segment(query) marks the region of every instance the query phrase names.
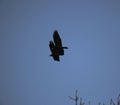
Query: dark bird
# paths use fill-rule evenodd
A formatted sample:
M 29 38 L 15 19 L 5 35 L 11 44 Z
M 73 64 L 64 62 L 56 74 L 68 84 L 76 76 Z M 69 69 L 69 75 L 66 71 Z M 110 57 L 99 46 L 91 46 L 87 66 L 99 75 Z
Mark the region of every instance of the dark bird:
M 53 34 L 53 38 L 54 42 L 52 41 L 49 42 L 49 46 L 52 53 L 50 56 L 52 56 L 54 60 L 59 61 L 60 61 L 59 56 L 62 55 L 60 56 L 64 55 L 64 49 L 68 49 L 68 47 L 64 47 L 62 46 L 62 42 L 59 34 L 57 30 L 55 30 Z

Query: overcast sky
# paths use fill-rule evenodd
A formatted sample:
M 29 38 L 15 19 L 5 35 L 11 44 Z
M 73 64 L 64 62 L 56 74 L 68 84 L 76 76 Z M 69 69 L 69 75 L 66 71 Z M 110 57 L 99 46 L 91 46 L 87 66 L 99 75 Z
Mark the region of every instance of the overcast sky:
M 74 97 L 76 89 L 78 90 L 78 94 L 79 98 L 82 97 L 86 105 L 88 105 L 88 101 L 91 101 L 91 105 L 96 105 L 100 102 L 109 105 L 110 99 L 111 97 L 116 103 L 117 97 L 120 92 L 120 0 L 71 0 L 67 1 L 63 0 L 0 0 L 0 105 L 74 105 L 74 101 L 70 100 L 68 96 Z M 65 55 L 60 57 L 60 62 L 54 61 L 50 56 L 49 41 L 53 39 L 53 31 L 57 29 L 62 39 L 64 46 L 68 46 L 70 48 L 65 50 Z

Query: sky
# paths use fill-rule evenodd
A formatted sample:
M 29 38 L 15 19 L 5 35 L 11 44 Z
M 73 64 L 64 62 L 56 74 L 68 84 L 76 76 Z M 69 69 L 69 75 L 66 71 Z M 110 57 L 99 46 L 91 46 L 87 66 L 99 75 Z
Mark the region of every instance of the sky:
M 120 1 L 118 0 L 53 0 L 0 0 L 0 105 L 75 105 L 75 102 L 67 96 L 75 97 L 75 91 L 78 90 L 78 97 L 83 99 L 86 105 L 87 105 L 90 100 L 91 105 L 98 105 L 99 102 L 109 105 L 110 100 L 112 97 L 116 104 L 118 94 L 120 93 Z M 49 56 L 51 53 L 48 45 L 50 40 L 53 40 L 53 34 L 54 30 L 58 30 L 59 34 L 62 39 L 63 45 L 70 48 L 65 50 L 65 55 L 60 57 L 60 62 L 54 61 L 52 57 Z

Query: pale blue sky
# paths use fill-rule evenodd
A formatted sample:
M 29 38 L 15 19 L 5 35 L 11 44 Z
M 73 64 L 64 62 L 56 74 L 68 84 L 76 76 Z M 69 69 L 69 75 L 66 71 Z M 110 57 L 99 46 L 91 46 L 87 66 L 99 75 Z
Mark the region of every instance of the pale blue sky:
M 68 0 L 70 1 L 61 0 L 0 0 L 0 105 L 74 105 L 74 102 L 67 97 L 70 96 L 74 96 L 76 88 L 78 91 L 79 97 L 82 97 L 86 104 L 87 105 L 89 100 L 91 101 L 91 105 L 96 105 L 100 102 L 109 105 L 110 98 L 114 98 L 115 103 L 120 92 L 120 0 Z M 52 34 L 55 29 L 57 29 L 62 39 L 64 45 L 69 47 L 69 49 L 65 50 L 65 55 L 60 58 L 61 60 L 60 62 L 56 62 L 49 56 L 51 52 L 48 45 L 50 40 L 52 40 Z

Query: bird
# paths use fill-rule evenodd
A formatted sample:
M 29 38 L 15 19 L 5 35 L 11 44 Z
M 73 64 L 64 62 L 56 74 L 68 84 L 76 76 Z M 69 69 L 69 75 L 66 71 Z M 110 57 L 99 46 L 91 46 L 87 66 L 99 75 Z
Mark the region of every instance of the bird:
M 64 49 L 68 49 L 68 47 L 66 47 L 62 46 L 62 41 L 59 34 L 57 30 L 56 29 L 53 33 L 53 42 L 51 39 L 49 42 L 49 47 L 51 52 L 50 56 L 52 56 L 55 61 L 60 61 L 60 60 L 59 56 L 63 56 L 64 54 Z

